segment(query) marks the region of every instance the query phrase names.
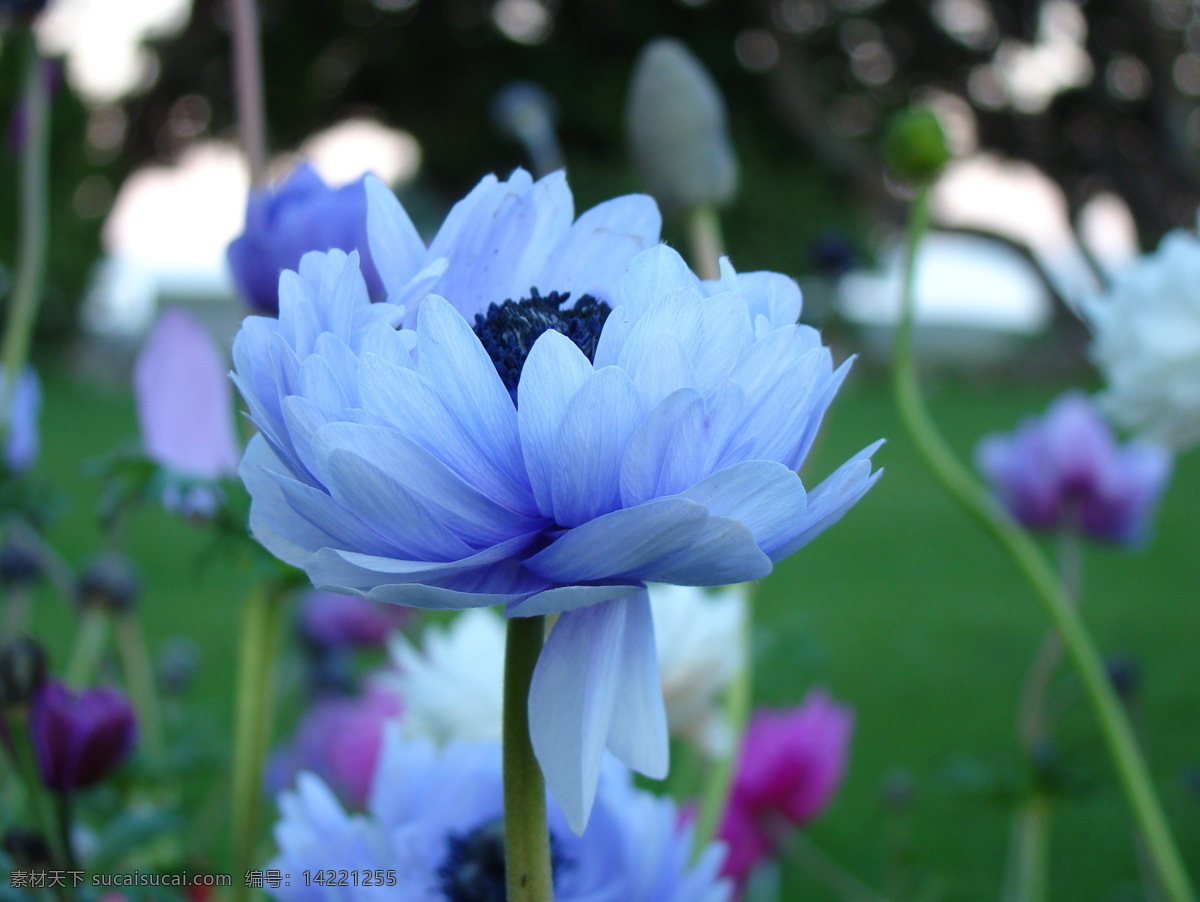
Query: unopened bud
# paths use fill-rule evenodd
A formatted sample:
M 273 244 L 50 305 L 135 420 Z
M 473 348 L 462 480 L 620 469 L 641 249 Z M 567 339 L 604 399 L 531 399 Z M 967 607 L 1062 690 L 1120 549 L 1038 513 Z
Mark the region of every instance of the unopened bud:
M 31 638 L 23 637 L 6 642 L 0 648 L 0 709 L 8 709 L 26 705 L 45 681 L 47 670 L 47 655 L 41 644 Z
M 116 612 L 127 610 L 135 603 L 139 589 L 139 580 L 132 562 L 125 556 L 115 552 L 107 552 L 93 558 L 82 572 L 77 587 L 77 600 L 82 607 L 98 606 Z
M 884 134 L 882 148 L 886 164 L 892 173 L 901 180 L 918 183 L 928 183 L 938 175 L 952 157 L 944 130 L 936 113 L 929 108 L 913 107 L 894 114 Z
M 627 104 L 627 126 L 631 152 L 646 189 L 669 211 L 680 212 L 707 205 L 723 205 L 733 198 L 737 185 L 737 163 L 728 133 L 725 106 L 719 90 L 706 69 L 682 43 L 673 39 L 658 39 L 645 47 L 636 63 Z
M 43 870 L 52 868 L 54 864 L 53 854 L 49 844 L 43 835 L 39 832 L 19 827 L 14 827 L 7 830 L 0 841 L 0 845 L 11 858 L 16 867 L 23 870 Z
M 37 548 L 27 539 L 15 534 L 8 536 L 0 547 L 0 584 L 8 588 L 28 585 L 36 581 L 42 573 L 42 560 Z

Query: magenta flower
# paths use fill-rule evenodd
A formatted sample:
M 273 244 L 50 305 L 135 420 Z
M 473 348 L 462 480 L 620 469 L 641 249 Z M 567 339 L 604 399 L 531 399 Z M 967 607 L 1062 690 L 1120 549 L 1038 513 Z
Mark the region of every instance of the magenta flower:
M 1013 518 L 1030 530 L 1048 530 L 1069 526 L 1104 542 L 1135 543 L 1145 535 L 1171 471 L 1171 455 L 1164 447 L 1146 442 L 1132 442 L 1118 447 L 1114 434 L 1096 410 L 1091 399 L 1079 392 L 1070 392 L 1057 399 L 1041 418 L 1028 418 L 1012 433 L 986 436 L 976 450 L 977 465 Z
M 134 386 L 141 433 L 146 456 L 181 480 L 214 480 L 234 474 L 241 453 L 234 433 L 232 397 L 224 359 L 208 332 L 188 313 L 176 307 L 163 313 L 149 334 L 134 367 Z M 164 505 L 181 513 L 207 513 L 217 504 L 213 489 L 202 486 L 173 485 L 164 493 Z
M 45 785 L 56 792 L 67 793 L 92 786 L 104 778 L 124 760 L 135 746 L 137 728 L 134 712 L 123 693 L 109 688 L 96 688 L 73 693 L 56 679 L 45 681 L 35 697 L 30 710 L 29 727 L 39 772 Z
M 348 806 L 361 807 L 366 803 L 383 743 L 385 726 L 401 714 L 402 704 L 399 696 L 380 683 L 368 683 L 364 695 L 353 697 L 324 696 L 317 700 L 304 716 L 292 740 L 272 757 L 266 780 L 267 791 L 273 795 L 290 785 L 300 771 L 310 771 L 322 778 Z
M 729 851 L 722 873 L 743 882 L 758 862 L 774 853 L 787 830 L 808 824 L 824 810 L 840 785 L 846 764 L 855 715 L 849 708 L 836 704 L 824 690 L 813 689 L 797 709 L 781 711 L 761 710 L 754 715 L 744 736 L 730 798 L 718 836 L 728 844 Z

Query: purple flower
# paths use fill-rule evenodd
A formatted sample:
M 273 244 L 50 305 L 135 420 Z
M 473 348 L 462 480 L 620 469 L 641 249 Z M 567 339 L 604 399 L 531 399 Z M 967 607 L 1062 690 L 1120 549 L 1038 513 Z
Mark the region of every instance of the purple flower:
M 54 791 L 66 793 L 92 786 L 104 778 L 128 756 L 136 741 L 136 719 L 129 702 L 121 692 L 108 688 L 95 688 L 72 694 L 60 681 L 52 679 L 45 683 L 34 698 L 30 714 L 30 732 L 40 774 L 45 785 Z
M 278 312 L 278 288 L 281 271 L 296 269 L 305 252 L 330 250 L 359 251 L 363 273 L 371 298 L 383 298 L 385 291 L 371 259 L 366 233 L 367 207 L 363 179 L 337 189 L 329 187 L 309 164 L 301 163 L 279 186 L 264 190 L 252 190 L 247 204 L 246 223 L 243 233 L 228 246 L 227 257 L 238 291 L 256 312 L 273 315 Z
M 6 439 L 4 447 L 4 462 L 11 473 L 27 472 L 37 461 L 40 443 L 38 418 L 41 406 L 41 392 L 39 380 L 32 367 L 26 366 L 18 376 L 7 414 L 8 418 Z M 4 378 L 0 374 L 0 404 L 8 401 Z
M 267 789 L 272 795 L 289 786 L 300 771 L 311 771 L 326 781 L 344 803 L 359 808 L 366 803 L 382 746 L 386 724 L 400 716 L 402 708 L 400 697 L 380 682 L 369 683 L 364 694 L 356 697 L 321 697 L 306 713 L 290 742 L 273 756 L 267 775 Z
M 224 360 L 208 332 L 189 313 L 177 308 L 165 311 L 149 334 L 135 365 L 134 382 L 140 427 L 147 456 L 163 467 L 184 475 L 214 480 L 236 472 L 240 451 L 234 435 L 232 402 Z
M 1031 530 L 1047 530 L 1068 526 L 1101 540 L 1133 544 L 1143 538 L 1171 471 L 1171 456 L 1164 447 L 1144 442 L 1132 442 L 1121 447 L 1089 398 L 1078 392 L 1070 392 L 1058 398 L 1041 418 L 1026 418 L 1014 433 L 989 435 L 981 441 L 976 451 L 977 465 L 1014 518 Z
M 744 736 L 728 807 L 718 836 L 730 846 L 722 873 L 743 882 L 757 862 L 774 853 L 786 829 L 802 826 L 816 818 L 829 803 L 840 784 L 846 764 L 854 719 L 853 711 L 835 703 L 824 690 L 811 690 L 800 707 L 786 711 L 760 711 L 754 715 Z
M 301 606 L 299 620 L 301 634 L 307 643 L 318 648 L 370 647 L 383 645 L 389 633 L 398 626 L 408 613 L 406 608 L 371 601 L 363 598 L 328 592 L 314 591 L 306 596 Z

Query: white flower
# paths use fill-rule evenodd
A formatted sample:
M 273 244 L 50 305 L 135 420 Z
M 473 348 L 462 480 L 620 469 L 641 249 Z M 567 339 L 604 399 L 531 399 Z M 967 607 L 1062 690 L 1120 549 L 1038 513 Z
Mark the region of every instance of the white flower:
M 389 643 L 391 656 L 400 671 L 394 678 L 396 687 L 404 703 L 403 730 L 409 737 L 428 737 L 438 742 L 500 740 L 502 731 L 502 689 L 505 630 L 503 619 L 487 607 L 464 610 L 446 628 L 432 627 L 424 630 L 421 648 L 416 648 L 398 633 Z
M 734 586 L 713 594 L 693 587 L 653 585 L 650 593 L 660 671 L 670 733 L 693 741 L 713 757 L 729 752 L 732 738 L 720 701 L 721 694 L 743 665 L 743 645 L 741 635 L 746 615 L 746 591 L 740 586 Z
M 500 740 L 502 727 L 502 682 L 505 635 L 504 620 L 490 609 L 477 608 L 464 611 L 448 625 L 425 630 L 419 649 L 397 633 L 389 647 L 399 673 L 390 678 L 404 703 L 403 730 L 410 737 L 429 737 L 438 742 Z M 746 611 L 745 591 L 737 586 L 712 594 L 699 588 L 651 585 L 650 592 L 660 673 L 670 733 L 694 742 L 712 756 L 727 752 L 731 738 L 718 698 L 742 664 L 740 635 Z
M 1117 276 L 1107 294 L 1086 303 L 1084 312 L 1094 334 L 1093 359 L 1106 376 L 1108 387 L 1101 397 L 1101 404 L 1116 422 L 1142 436 L 1181 449 L 1200 443 L 1200 240 L 1193 233 L 1178 231 L 1166 235 L 1156 252 L 1145 256 Z

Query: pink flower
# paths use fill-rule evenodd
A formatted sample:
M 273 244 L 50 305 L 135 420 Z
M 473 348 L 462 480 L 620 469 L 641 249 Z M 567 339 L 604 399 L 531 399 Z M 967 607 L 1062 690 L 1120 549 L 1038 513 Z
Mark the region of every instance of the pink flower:
M 743 882 L 757 863 L 775 852 L 787 829 L 803 826 L 817 817 L 829 803 L 840 784 L 846 764 L 854 717 L 851 709 L 835 704 L 825 690 L 813 689 L 797 709 L 782 711 L 760 710 L 753 717 L 744 736 L 729 803 L 719 835 L 730 847 L 722 874 Z

